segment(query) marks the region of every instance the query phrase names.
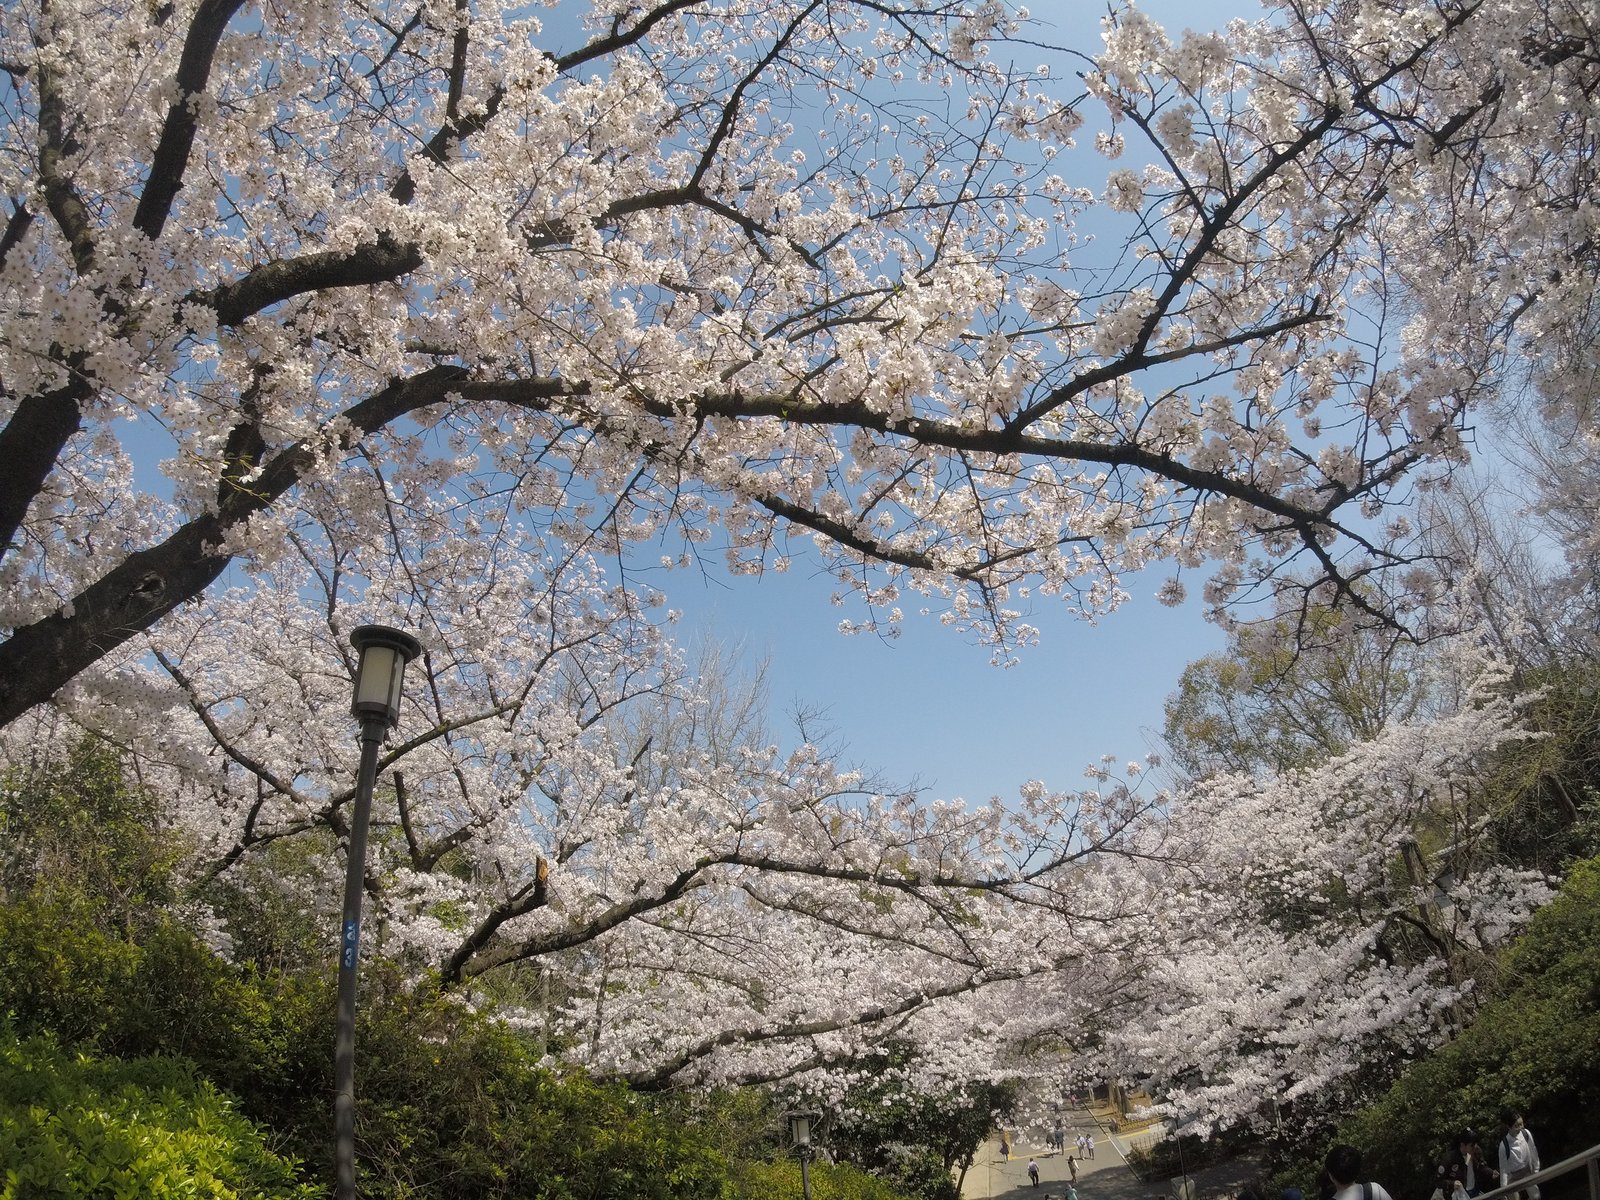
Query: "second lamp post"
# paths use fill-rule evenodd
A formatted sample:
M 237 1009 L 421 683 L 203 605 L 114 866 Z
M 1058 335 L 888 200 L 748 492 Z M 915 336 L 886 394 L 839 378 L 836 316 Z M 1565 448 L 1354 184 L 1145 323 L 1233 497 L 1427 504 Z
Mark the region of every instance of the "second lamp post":
M 809 1171 L 809 1164 L 815 1152 L 812 1137 L 813 1128 L 819 1117 L 818 1113 L 807 1111 L 792 1111 L 786 1114 L 792 1145 L 799 1159 L 801 1170 L 802 1194 L 803 1200 L 810 1200 Z

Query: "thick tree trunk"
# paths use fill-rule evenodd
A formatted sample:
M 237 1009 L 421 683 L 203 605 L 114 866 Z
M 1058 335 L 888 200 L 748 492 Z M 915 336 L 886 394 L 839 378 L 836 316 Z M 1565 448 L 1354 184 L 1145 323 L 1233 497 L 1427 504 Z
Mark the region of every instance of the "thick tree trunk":
M 81 403 L 90 391 L 80 378 L 52 392 L 24 397 L 0 433 L 0 463 L 6 464 L 0 478 L 0 560 L 15 547 L 17 535 L 31 503 L 39 495 L 63 448 L 81 425 Z

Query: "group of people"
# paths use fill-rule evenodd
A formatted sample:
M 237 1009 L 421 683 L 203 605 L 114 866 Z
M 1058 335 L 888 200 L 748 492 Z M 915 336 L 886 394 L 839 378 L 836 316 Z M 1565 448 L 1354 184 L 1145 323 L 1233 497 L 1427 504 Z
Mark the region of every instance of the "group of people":
M 1027 1171 L 1031 1186 L 1035 1188 L 1040 1187 L 1040 1170 L 1036 1159 L 1030 1159 L 1027 1165 Z M 1062 1200 L 1078 1200 L 1078 1196 L 1075 1186 L 1076 1174 L 1074 1169 L 1072 1180 L 1068 1182 Z M 1046 1195 L 1043 1200 L 1054 1200 L 1051 1196 Z M 1073 1161 L 1069 1157 L 1069 1164 Z
M 1511 1109 L 1500 1115 L 1502 1129 L 1495 1165 L 1491 1166 L 1475 1131 L 1468 1129 L 1461 1131 L 1455 1146 L 1439 1167 L 1440 1184 L 1430 1200 L 1467 1200 L 1502 1187 L 1508 1187 L 1541 1171 L 1538 1149 L 1521 1113 Z M 1319 1184 L 1320 1200 L 1393 1200 L 1380 1183 L 1361 1180 L 1361 1154 L 1350 1145 L 1337 1145 L 1328 1155 Z M 1516 1191 L 1514 1200 L 1541 1200 L 1537 1184 Z M 1300 1200 L 1285 1193 L 1285 1200 Z
M 1519 1112 L 1509 1110 L 1501 1114 L 1501 1137 L 1498 1143 L 1495 1164 L 1491 1166 L 1475 1131 L 1469 1128 L 1461 1132 L 1454 1147 L 1438 1166 L 1439 1185 L 1434 1194 L 1435 1200 L 1466 1200 L 1499 1187 L 1507 1186 L 1540 1171 L 1539 1154 L 1533 1137 Z M 1539 1188 L 1535 1184 L 1524 1190 L 1527 1200 L 1539 1200 Z
M 1068 1155 L 1067 1164 L 1070 1177 L 1063 1200 L 1078 1200 L 1075 1184 L 1077 1180 L 1077 1162 L 1079 1158 L 1094 1159 L 1094 1136 L 1089 1133 L 1081 1133 L 1076 1138 L 1076 1155 Z M 1061 1122 L 1057 1121 L 1050 1131 L 1048 1149 L 1056 1153 L 1065 1153 L 1065 1130 Z M 1036 1188 L 1040 1186 L 1040 1169 L 1036 1159 L 1030 1158 L 1026 1169 L 1031 1185 Z M 1011 1142 L 1008 1134 L 1002 1129 L 1000 1140 L 1000 1152 L 1003 1160 L 1009 1162 L 1011 1154 Z M 1044 1200 L 1053 1200 L 1047 1196 Z
M 1076 1158 L 1093 1160 L 1095 1143 L 1092 1133 L 1080 1133 L 1076 1138 Z M 1059 1121 L 1052 1128 L 1048 1147 L 1052 1152 L 1061 1153 L 1065 1152 L 1065 1129 Z

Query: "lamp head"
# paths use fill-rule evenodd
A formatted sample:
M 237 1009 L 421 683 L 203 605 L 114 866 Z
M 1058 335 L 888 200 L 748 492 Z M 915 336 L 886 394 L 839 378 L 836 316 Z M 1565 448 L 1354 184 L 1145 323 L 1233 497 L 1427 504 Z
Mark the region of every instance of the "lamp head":
M 364 625 L 351 631 L 350 642 L 359 654 L 351 713 L 361 719 L 382 718 L 389 727 L 397 725 L 405 665 L 422 651 L 420 641 L 408 634 L 388 626 Z
M 786 1113 L 792 1145 L 797 1148 L 809 1148 L 812 1143 L 812 1131 L 820 1115 L 816 1112 L 795 1110 Z

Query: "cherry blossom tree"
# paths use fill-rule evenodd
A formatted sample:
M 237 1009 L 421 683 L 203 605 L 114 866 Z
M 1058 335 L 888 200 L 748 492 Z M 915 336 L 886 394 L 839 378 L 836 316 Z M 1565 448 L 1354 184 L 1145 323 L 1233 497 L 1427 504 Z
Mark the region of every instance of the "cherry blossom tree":
M 1575 346 L 1595 268 L 1587 129 L 1598 69 L 1585 7 L 1567 0 L 1278 5 L 1270 22 L 1173 41 L 1134 9 L 1112 17 L 1104 52 L 1078 85 L 1059 57 L 1050 79 L 1013 42 L 1026 18 L 991 0 L 553 6 L 547 9 L 417 0 L 303 10 L 231 0 L 192 3 L 10 6 L 0 18 L 6 217 L 0 235 L 0 604 L 0 722 L 48 699 L 83 669 L 142 651 L 137 637 L 222 577 L 283 553 L 294 502 L 344 507 L 373 472 L 401 490 L 500 487 L 576 550 L 654 540 L 679 562 L 719 538 L 739 570 L 775 568 L 809 547 L 891 623 L 909 587 L 1000 645 L 1026 639 L 1025 598 L 1058 595 L 1085 614 L 1115 606 L 1123 573 L 1157 562 L 1215 570 L 1207 598 L 1221 606 L 1299 570 L 1318 602 L 1341 598 L 1394 620 L 1425 580 L 1401 571 L 1419 551 L 1387 509 L 1467 455 L 1464 435 L 1508 348 Z M 1069 150 L 1094 117 L 1096 146 L 1132 161 L 1106 175 Z M 1095 207 L 1123 220 L 1109 240 L 1085 223 Z
M 1314 1125 L 1346 1102 L 1386 1085 L 1399 1063 L 1453 1035 L 1471 1011 L 1489 951 L 1504 943 L 1553 892 L 1545 875 L 1505 865 L 1488 833 L 1498 756 L 1525 736 L 1518 703 L 1507 696 L 1505 667 L 1456 661 L 1433 668 L 1466 681 L 1456 710 L 1398 722 L 1323 762 L 1264 778 L 1263 773 L 1217 774 L 1172 796 L 1166 819 L 1143 821 L 1135 838 L 1101 861 L 1131 936 L 1116 957 L 1063 955 L 1063 969 L 1002 986 L 1012 999 L 1001 1043 L 1030 1047 L 1029 1070 L 1051 1079 L 1091 1066 L 1109 1077 L 1142 1081 L 1161 1099 L 1161 1111 L 1179 1126 L 1204 1132 L 1274 1116 Z
M 1112 849 L 1154 800 L 1029 789 L 1016 812 L 883 789 L 806 743 L 780 750 L 723 661 L 694 672 L 651 617 L 652 595 L 610 583 L 591 557 L 553 557 L 562 542 L 516 526 L 511 499 L 390 494 L 376 478 L 352 517 L 324 525 L 301 511 L 280 554 L 238 587 L 177 611 L 149 635 L 149 658 L 111 676 L 83 679 L 0 734 L 6 761 L 24 763 L 63 717 L 121 748 L 152 792 L 171 799 L 164 821 L 175 846 L 187 846 L 188 916 L 228 953 L 231 930 L 204 907 L 219 880 L 237 894 L 292 892 L 303 918 L 333 934 L 343 872 L 336 849 L 346 836 L 355 774 L 347 632 L 365 609 L 404 610 L 429 647 L 412 669 L 401 727 L 385 756 L 366 876 L 374 927 L 365 949 L 409 965 L 418 983 L 524 1012 L 556 1053 L 643 1086 L 694 1079 L 758 1081 L 840 1062 L 938 1004 L 1041 967 L 1037 932 L 1010 911 L 1060 866 Z

